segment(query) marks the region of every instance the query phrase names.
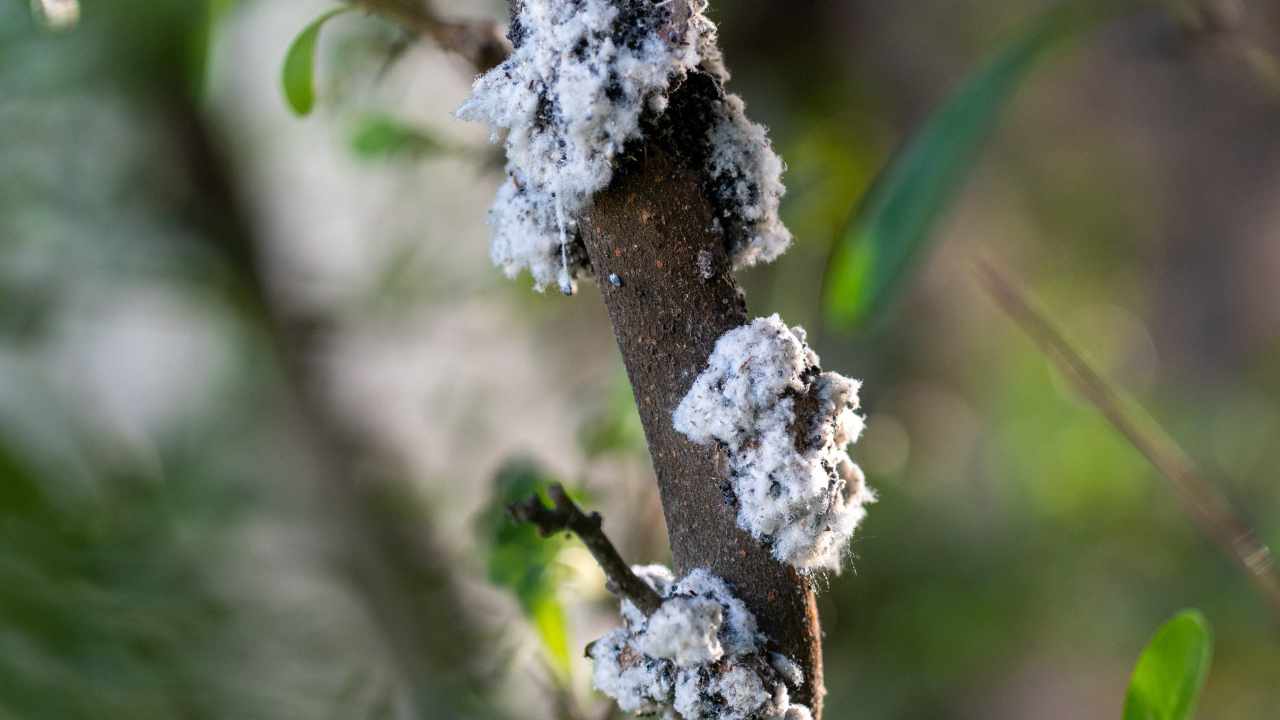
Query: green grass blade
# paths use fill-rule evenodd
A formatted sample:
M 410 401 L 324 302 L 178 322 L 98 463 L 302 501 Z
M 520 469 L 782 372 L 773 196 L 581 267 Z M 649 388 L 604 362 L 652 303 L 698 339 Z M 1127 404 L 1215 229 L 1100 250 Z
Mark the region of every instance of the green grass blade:
M 299 116 L 306 116 L 313 110 L 315 103 L 315 95 L 314 68 L 317 42 L 321 28 L 328 20 L 351 9 L 350 7 L 340 7 L 328 11 L 311 22 L 292 42 L 287 52 L 282 68 L 282 83 L 284 94 L 290 108 Z
M 1124 720 L 1187 720 L 1191 718 L 1209 670 L 1212 653 L 1211 631 L 1205 618 L 1199 611 L 1187 610 L 1180 613 L 1161 627 L 1144 650 L 1133 673 L 1124 706 Z
M 827 318 L 835 328 L 857 327 L 879 314 L 895 295 L 927 243 L 936 220 L 960 188 L 1000 114 L 1025 76 L 1048 52 L 1093 23 L 1101 14 L 1065 4 L 1041 16 L 969 77 L 958 90 L 903 147 L 880 174 L 836 244 L 827 271 L 824 291 Z

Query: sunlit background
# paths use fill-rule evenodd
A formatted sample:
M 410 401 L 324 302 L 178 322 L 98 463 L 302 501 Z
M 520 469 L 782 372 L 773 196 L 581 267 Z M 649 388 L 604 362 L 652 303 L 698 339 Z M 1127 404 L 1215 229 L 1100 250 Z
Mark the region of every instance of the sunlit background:
M 292 38 L 333 3 L 291 0 L 61 0 L 41 21 L 25 0 L 0 1 L 0 719 L 285 718 L 607 718 L 579 649 L 617 621 L 613 603 L 589 557 L 571 541 L 545 542 L 504 522 L 500 503 L 550 479 L 576 486 L 632 562 L 666 561 L 665 530 L 640 426 L 598 292 L 540 295 L 489 266 L 485 210 L 501 178 L 501 158 L 482 128 L 454 120 L 474 72 L 465 62 L 362 12 L 333 18 L 319 38 L 316 112 L 295 118 L 280 95 L 280 67 Z M 822 582 L 829 718 L 1119 718 L 1130 671 L 1150 633 L 1181 607 L 1200 607 L 1215 629 L 1214 663 L 1198 718 L 1220 720 L 1280 715 L 1280 640 L 1276 620 L 1242 574 L 1189 523 L 1167 482 L 1062 378 L 975 282 L 975 260 L 986 259 L 1019 280 L 1098 369 L 1148 407 L 1272 546 L 1280 536 L 1280 62 L 1280 7 L 1271 2 L 1168 2 L 1112 22 L 1042 64 L 1020 89 L 906 287 L 874 330 L 843 330 L 824 321 L 820 284 L 831 248 L 875 173 L 986 56 L 1049 5 L 1031 0 L 719 2 L 710 8 L 739 92 L 789 165 L 784 215 L 798 241 L 777 263 L 742 275 L 752 312 L 805 325 L 825 367 L 862 379 L 869 430 L 853 452 L 881 497 L 855 538 L 847 571 Z M 435 3 L 445 17 L 506 17 L 501 1 Z

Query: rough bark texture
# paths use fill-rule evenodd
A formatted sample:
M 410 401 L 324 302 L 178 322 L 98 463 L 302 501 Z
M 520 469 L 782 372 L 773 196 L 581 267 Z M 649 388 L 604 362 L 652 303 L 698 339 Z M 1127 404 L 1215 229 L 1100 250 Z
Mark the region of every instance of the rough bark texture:
M 599 282 L 636 398 L 659 485 L 677 573 L 703 566 L 730 583 L 780 652 L 802 664 L 807 682 L 793 698 L 810 706 L 816 719 L 820 716 L 823 691 L 820 634 L 815 599 L 807 581 L 792 568 L 774 560 L 767 549 L 737 527 L 728 489 L 726 455 L 718 446 L 698 446 L 673 429 L 672 413 L 704 367 L 720 335 L 747 322 L 745 301 L 732 276 L 722 236 L 712 230 L 712 212 L 697 175 L 677 158 L 678 150 L 651 141 L 619 169 L 611 186 L 599 195 L 581 230 L 591 264 Z

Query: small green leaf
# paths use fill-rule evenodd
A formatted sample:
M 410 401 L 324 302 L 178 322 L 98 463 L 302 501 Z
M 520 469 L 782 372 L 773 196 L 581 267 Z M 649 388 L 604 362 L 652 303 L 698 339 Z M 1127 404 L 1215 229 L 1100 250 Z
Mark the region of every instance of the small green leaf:
M 351 7 L 340 7 L 328 11 L 311 22 L 294 40 L 288 49 L 282 69 L 282 80 L 283 90 L 290 108 L 299 116 L 306 116 L 313 110 L 315 101 L 314 69 L 317 40 L 321 29 L 325 22 L 338 15 L 351 10 Z
M 569 647 L 569 634 L 567 618 L 563 606 L 552 594 L 542 598 L 526 611 L 542 643 L 552 666 L 562 679 L 571 677 L 571 653 Z
M 561 679 L 567 681 L 571 671 L 567 620 L 556 591 L 558 578 L 556 559 L 567 543 L 563 536 L 541 537 L 534 525 L 515 523 L 507 513 L 508 506 L 537 494 L 545 499 L 547 489 L 555 479 L 538 465 L 527 460 L 513 460 L 504 465 L 496 474 L 494 493 L 489 505 L 477 518 L 476 532 L 488 552 L 487 560 L 489 581 L 513 593 L 526 617 L 536 630 L 551 663 Z
M 1124 720 L 1187 720 L 1192 717 L 1209 669 L 1212 653 L 1211 631 L 1204 616 L 1197 610 L 1187 610 L 1180 613 L 1161 627 L 1144 650 L 1133 673 L 1124 706 Z
M 414 159 L 438 153 L 445 149 L 444 145 L 425 130 L 404 123 L 392 117 L 384 115 L 373 115 L 363 119 L 352 134 L 351 147 L 356 154 L 366 159 L 380 159 L 398 157 Z
M 879 175 L 835 246 L 825 279 L 825 302 L 828 319 L 837 327 L 851 328 L 877 316 L 896 294 L 930 236 L 934 223 L 961 187 L 982 146 L 1022 79 L 1048 52 L 1097 21 L 1103 15 L 1068 3 L 1045 14 L 969 76 L 956 93 L 924 124 Z

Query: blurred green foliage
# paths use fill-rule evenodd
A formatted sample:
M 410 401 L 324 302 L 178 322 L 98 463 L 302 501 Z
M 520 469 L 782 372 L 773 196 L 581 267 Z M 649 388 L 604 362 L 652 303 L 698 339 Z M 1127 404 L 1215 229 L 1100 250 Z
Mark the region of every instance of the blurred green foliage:
M 542 537 L 532 524 L 515 522 L 509 515 L 507 507 L 536 495 L 547 502 L 546 489 L 557 480 L 530 459 L 514 459 L 508 461 L 494 476 L 494 491 L 488 506 L 476 519 L 476 530 L 487 556 L 488 578 L 496 585 L 512 593 L 540 638 L 552 667 L 562 682 L 567 682 L 571 676 L 571 654 L 566 616 L 557 591 L 562 575 L 557 564 L 557 558 L 567 542 L 564 536 Z
M 950 99 L 929 118 L 881 172 L 836 245 L 826 272 L 825 308 L 832 325 L 848 328 L 875 320 L 907 280 L 912 267 L 933 236 L 931 229 L 965 183 L 984 142 L 1023 79 L 1047 53 L 1104 16 L 1068 2 L 1045 13 L 971 74 Z
M 1188 610 L 1181 612 L 1161 627 L 1144 650 L 1134 670 L 1125 701 L 1124 720 L 1188 720 L 1193 717 L 1200 693 L 1208 675 L 1212 654 L 1211 634 L 1206 618 L 1197 611 Z
M 358 156 L 368 159 L 397 159 L 409 161 L 420 160 L 446 150 L 445 146 L 427 130 L 413 126 L 386 114 L 374 114 L 363 117 L 358 123 L 351 136 L 351 148 Z
M 643 427 L 640 421 L 631 386 L 624 374 L 620 373 L 610 385 L 602 407 L 581 424 L 578 434 L 579 445 L 587 460 L 594 459 L 607 455 L 618 453 L 642 457 L 647 449 Z
M 80 445 L 84 430 L 67 424 L 46 425 L 34 431 L 67 437 L 55 458 L 33 456 L 34 446 L 14 432 L 13 417 L 0 422 L 0 628 L 0 717 L 117 718 L 220 717 L 231 704 L 216 676 L 218 642 L 235 630 L 231 612 L 211 581 L 220 550 L 237 533 L 240 498 L 233 486 L 210 482 L 189 459 L 167 458 L 181 475 L 162 475 L 132 463 L 116 465 L 86 453 Z
M 115 719 L 499 716 L 481 663 L 470 650 L 479 634 L 457 610 L 448 571 L 404 539 L 424 527 L 421 516 L 372 504 L 357 512 L 377 513 L 379 536 L 383 585 L 368 583 L 367 557 L 340 543 L 345 533 L 316 491 L 315 473 L 304 468 L 312 419 L 290 410 L 295 384 L 282 377 L 252 273 L 254 249 L 227 163 L 193 77 L 204 75 L 210 19 L 226 17 L 222 0 L 125 0 L 87 4 L 79 26 L 59 35 L 39 31 L 25 2 L 0 4 L 0 280 L 0 718 Z M 387 626 L 399 604 L 411 605 L 421 627 L 451 627 L 449 645 L 424 632 L 396 647 L 407 629 Z
M 192 35 L 188 43 L 188 62 L 191 68 L 192 82 L 196 96 L 203 98 L 207 91 L 211 73 L 210 62 L 214 42 L 220 29 L 242 0 L 204 0 L 205 18 L 203 22 L 196 25 L 192 30 Z

